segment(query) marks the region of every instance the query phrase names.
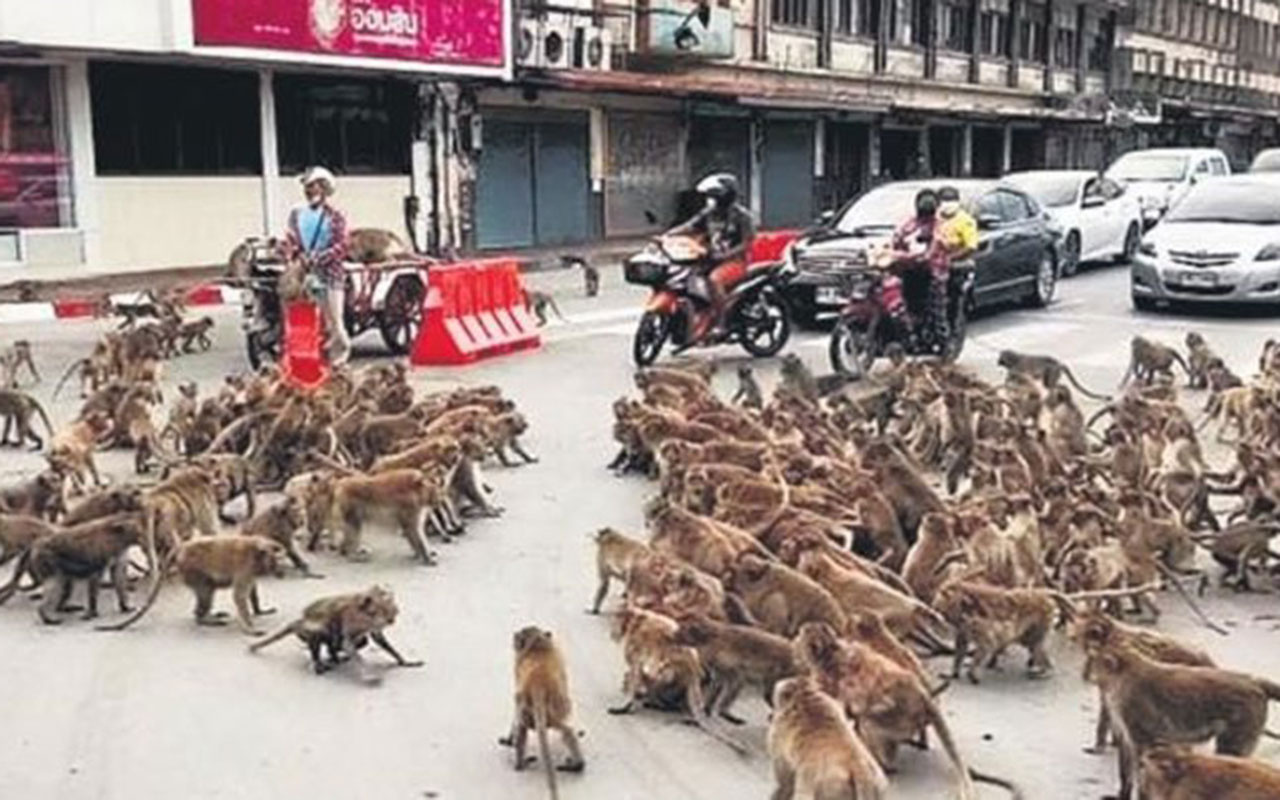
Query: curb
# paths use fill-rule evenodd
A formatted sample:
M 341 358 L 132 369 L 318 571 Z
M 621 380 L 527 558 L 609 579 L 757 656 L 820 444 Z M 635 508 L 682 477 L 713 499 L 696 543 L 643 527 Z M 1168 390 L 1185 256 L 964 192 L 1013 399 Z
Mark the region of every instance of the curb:
M 93 317 L 100 302 L 100 298 L 72 297 L 48 302 L 0 303 L 0 323 L 32 322 Z M 195 287 L 187 293 L 187 305 L 204 307 L 238 303 L 240 299 L 240 290 L 222 285 L 209 284 Z M 141 292 L 128 292 L 109 295 L 111 302 L 122 304 L 142 302 L 144 298 Z

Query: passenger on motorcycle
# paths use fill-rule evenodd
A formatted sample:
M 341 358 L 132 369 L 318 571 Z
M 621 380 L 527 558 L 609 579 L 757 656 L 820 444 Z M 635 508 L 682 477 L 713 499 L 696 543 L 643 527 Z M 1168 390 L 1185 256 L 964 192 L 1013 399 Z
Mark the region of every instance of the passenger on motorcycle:
M 696 191 L 705 201 L 704 207 L 691 219 L 671 230 L 670 234 L 698 234 L 705 238 L 708 250 L 698 291 L 705 293 L 703 299 L 710 305 L 709 313 L 702 314 L 693 338 L 701 341 L 713 324 L 719 329 L 725 298 L 732 287 L 746 276 L 747 267 L 746 258 L 755 235 L 755 221 L 750 211 L 737 202 L 739 188 L 737 179 L 729 173 L 716 173 L 705 178 L 697 184 Z
M 972 215 L 961 206 L 959 191 L 950 185 L 940 188 L 937 195 L 939 201 L 932 254 L 929 261 L 932 274 L 930 308 L 939 341 L 944 341 L 949 334 L 947 308 L 949 273 L 952 266 L 968 262 L 978 247 L 978 231 L 976 222 Z

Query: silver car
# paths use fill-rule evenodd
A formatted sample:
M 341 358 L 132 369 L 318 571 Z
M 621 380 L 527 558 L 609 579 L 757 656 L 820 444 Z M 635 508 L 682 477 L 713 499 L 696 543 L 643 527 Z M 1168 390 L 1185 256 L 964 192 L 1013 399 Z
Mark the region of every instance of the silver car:
M 1145 309 L 1167 302 L 1280 304 L 1280 174 L 1242 174 L 1197 184 L 1142 241 L 1131 267 L 1131 289 L 1134 308 Z

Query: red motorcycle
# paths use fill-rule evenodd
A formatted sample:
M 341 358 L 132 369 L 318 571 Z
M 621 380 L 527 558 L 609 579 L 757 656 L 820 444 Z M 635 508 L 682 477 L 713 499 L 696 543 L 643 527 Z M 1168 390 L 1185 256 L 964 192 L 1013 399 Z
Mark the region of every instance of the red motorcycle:
M 779 288 L 787 279 L 787 267 L 783 262 L 747 266 L 744 277 L 730 288 L 725 296 L 721 334 L 699 333 L 714 327 L 705 323 L 703 316 L 712 312 L 705 278 L 700 271 L 707 259 L 707 247 L 701 237 L 686 235 L 664 235 L 653 240 L 643 251 L 628 259 L 624 266 L 624 276 L 628 282 L 649 287 L 652 291 L 633 340 L 633 358 L 638 367 L 654 363 L 669 340 L 677 353 L 694 346 L 710 346 L 725 343 L 739 343 L 753 357 L 769 357 L 777 354 L 787 343 L 792 330 L 788 310 Z

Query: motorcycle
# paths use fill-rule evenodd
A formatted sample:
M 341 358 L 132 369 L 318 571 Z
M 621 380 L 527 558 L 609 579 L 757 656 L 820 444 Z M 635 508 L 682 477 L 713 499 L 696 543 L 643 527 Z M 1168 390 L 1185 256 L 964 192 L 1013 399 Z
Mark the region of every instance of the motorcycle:
M 940 339 L 933 325 L 924 324 L 929 318 L 930 277 L 922 270 L 902 271 L 902 293 L 907 306 L 905 320 L 896 319 L 885 310 L 886 277 L 921 258 L 923 254 L 885 249 L 872 254 L 868 266 L 851 271 L 843 276 L 843 290 L 848 299 L 833 329 L 829 343 L 829 357 L 833 371 L 855 380 L 869 374 L 877 358 L 883 356 L 891 345 L 898 344 L 908 356 L 935 356 L 947 361 L 955 361 L 963 350 L 974 282 L 974 267 L 970 264 L 952 266 L 949 275 L 947 308 L 949 336 Z
M 624 262 L 624 277 L 627 282 L 648 287 L 651 293 L 638 325 L 633 342 L 633 358 L 638 367 L 654 363 L 669 340 L 677 353 L 694 346 L 708 346 L 731 342 L 739 344 L 754 357 L 769 357 L 777 354 L 787 343 L 791 330 L 789 314 L 779 288 L 787 278 L 787 266 L 782 263 L 749 266 L 744 278 L 730 289 L 724 301 L 722 334 L 696 336 L 701 315 L 709 313 L 710 303 L 700 269 L 705 263 L 708 249 L 700 237 L 685 235 L 665 235 L 655 239 L 642 251 Z

